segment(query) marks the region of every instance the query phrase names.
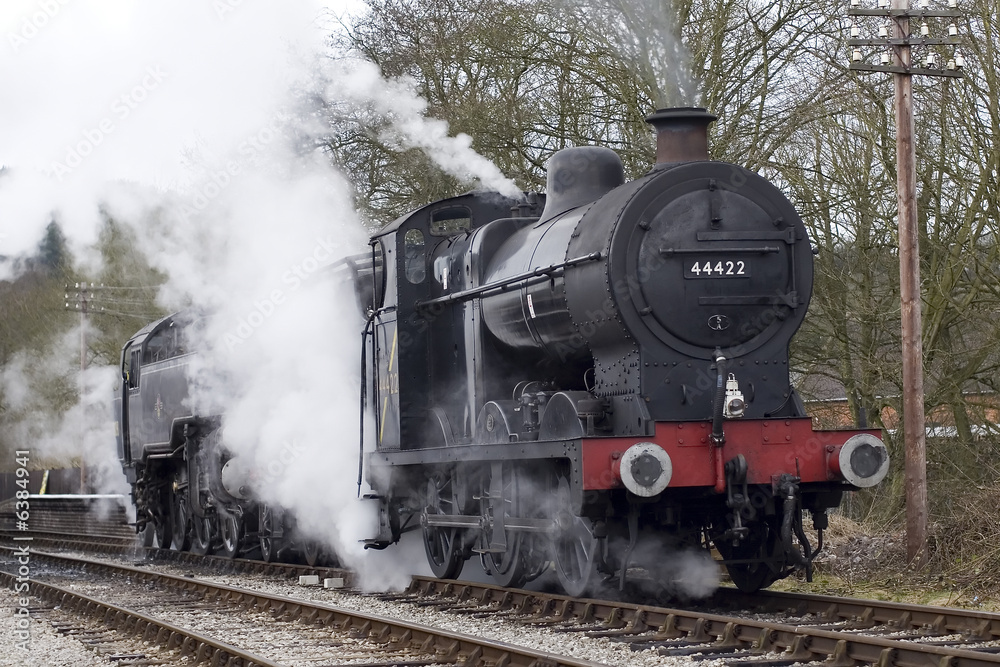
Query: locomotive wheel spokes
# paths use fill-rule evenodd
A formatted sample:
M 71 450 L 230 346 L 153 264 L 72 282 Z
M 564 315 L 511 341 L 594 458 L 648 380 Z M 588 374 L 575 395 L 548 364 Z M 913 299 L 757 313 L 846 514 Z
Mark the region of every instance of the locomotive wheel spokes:
M 522 495 L 525 472 L 512 463 L 494 464 L 492 474 L 486 480 L 481 507 L 485 528 L 483 540 L 487 548 L 482 555 L 483 567 L 497 585 L 505 587 L 519 587 L 527 581 L 528 567 L 527 557 L 529 536 L 524 532 L 507 529 L 503 531 L 506 547 L 503 551 L 496 551 L 499 547 L 493 543 L 494 526 L 498 517 L 516 517 L 521 515 L 521 510 L 525 504 Z M 500 473 L 498 479 L 492 477 L 499 469 Z
M 192 520 L 191 540 L 190 551 L 197 555 L 206 555 L 210 550 L 212 539 L 212 527 L 214 522 L 207 517 L 201 518 L 194 516 Z
M 434 576 L 444 579 L 453 579 L 459 574 L 466 558 L 465 548 L 466 534 L 463 529 L 448 527 L 423 525 L 423 539 L 428 562 Z M 451 515 L 458 514 L 452 476 L 436 476 L 427 481 L 426 503 L 425 512 L 429 515 Z
M 238 554 L 243 530 L 243 524 L 242 517 L 235 512 L 221 512 L 218 514 L 219 544 L 215 550 L 215 554 L 225 558 L 234 558 Z
M 588 519 L 574 515 L 571 510 L 569 481 L 564 476 L 559 476 L 556 495 L 555 516 L 556 529 L 552 537 L 551 551 L 557 577 L 562 588 L 567 595 L 574 597 L 582 597 L 588 590 L 596 571 L 599 542 L 594 535 L 591 523 Z
M 259 510 L 259 541 L 262 559 L 266 562 L 271 562 L 274 558 L 279 548 L 273 535 L 275 526 L 275 514 L 271 506 L 262 503 Z
M 188 503 L 186 492 L 179 492 L 172 494 L 173 500 L 171 506 L 172 539 L 170 546 L 171 550 L 182 551 L 189 549 L 191 542 L 190 536 L 191 524 L 189 514 Z
M 716 547 L 726 560 L 743 561 L 749 562 L 726 563 L 726 569 L 736 587 L 745 592 L 755 592 L 768 586 L 782 576 L 787 563 L 787 557 L 782 548 L 779 527 L 773 520 L 765 519 L 749 524 L 750 531 L 748 536 L 735 546 L 724 541 L 717 542 Z

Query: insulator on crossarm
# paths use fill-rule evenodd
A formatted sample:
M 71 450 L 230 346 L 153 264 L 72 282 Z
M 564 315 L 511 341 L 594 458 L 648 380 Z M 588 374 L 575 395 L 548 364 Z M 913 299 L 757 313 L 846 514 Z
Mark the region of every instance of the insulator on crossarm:
M 956 69 L 962 69 L 966 63 L 964 58 L 961 53 L 956 51 L 955 55 L 955 59 Z
M 883 52 L 880 57 L 880 61 L 883 66 L 890 64 L 891 58 L 889 52 Z
M 926 10 L 930 8 L 930 1 L 928 0 L 920 0 L 919 4 L 919 8 L 922 10 Z
M 854 49 L 852 53 L 852 61 L 857 62 L 861 61 L 863 59 L 861 51 L 858 49 Z
M 933 53 L 928 53 L 924 59 L 924 63 L 925 67 L 936 67 L 936 55 Z
M 888 25 L 884 24 L 879 27 L 878 34 L 880 38 L 887 38 L 889 35 Z
M 949 36 L 954 37 L 958 36 L 958 28 L 955 23 L 951 23 L 948 27 L 948 32 Z
M 852 38 L 858 38 L 860 35 L 860 28 L 856 24 L 852 22 L 850 29 L 850 34 Z
M 930 34 L 930 29 L 927 23 L 923 22 L 920 26 L 920 35 L 923 37 L 928 37 Z
M 852 8 L 856 8 L 860 7 L 861 3 L 860 0 L 851 0 L 850 5 Z
M 948 7 L 951 9 L 957 9 L 958 5 L 958 4 L 957 0 L 948 0 Z

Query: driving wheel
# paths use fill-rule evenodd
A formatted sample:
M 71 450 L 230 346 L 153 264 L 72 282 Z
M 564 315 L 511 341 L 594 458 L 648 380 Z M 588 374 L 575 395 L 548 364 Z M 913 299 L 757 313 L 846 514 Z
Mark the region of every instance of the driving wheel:
M 466 547 L 467 531 L 464 529 L 445 526 L 430 526 L 423 520 L 423 539 L 428 562 L 432 572 L 436 577 L 444 579 L 453 579 L 459 574 L 468 555 Z M 459 514 L 458 503 L 455 498 L 452 475 L 434 475 L 427 483 L 425 517 Z
M 552 558 L 559 583 L 566 594 L 573 597 L 582 597 L 588 590 L 596 571 L 598 551 L 600 543 L 594 535 L 591 521 L 573 514 L 570 499 L 570 488 L 568 479 L 560 474 L 558 480 L 554 515 L 555 525 L 551 544 Z

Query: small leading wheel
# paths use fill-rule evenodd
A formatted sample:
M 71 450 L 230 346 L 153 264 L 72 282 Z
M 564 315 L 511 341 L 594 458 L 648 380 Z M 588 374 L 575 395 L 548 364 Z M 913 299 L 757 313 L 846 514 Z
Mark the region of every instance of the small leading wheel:
M 524 497 L 525 472 L 511 463 L 503 463 L 500 475 L 496 478 L 491 475 L 486 481 L 481 503 L 481 512 L 485 528 L 482 535 L 486 548 L 481 556 L 483 567 L 497 585 L 504 587 L 519 587 L 527 581 L 529 576 L 529 557 L 530 547 L 528 534 L 522 531 L 506 528 L 502 535 L 505 546 L 502 551 L 496 539 L 494 527 L 501 512 L 504 518 L 519 517 L 525 504 Z M 493 465 L 495 475 L 499 466 Z
M 220 540 L 218 545 L 215 549 L 215 554 L 225 558 L 234 558 L 238 555 L 243 529 L 243 524 L 242 517 L 236 512 L 225 512 L 223 511 L 218 513 L 218 518 L 219 534 Z
M 314 567 L 319 563 L 322 553 L 322 546 L 319 541 L 311 539 L 307 539 L 302 542 L 301 549 L 302 557 L 309 566 Z
M 551 544 L 552 558 L 559 583 L 566 594 L 572 597 L 582 597 L 588 590 L 596 571 L 599 542 L 594 535 L 591 523 L 588 519 L 574 515 L 571 508 L 569 480 L 560 475 L 558 480 L 554 521 L 556 525 Z
M 152 523 L 152 540 L 150 546 L 157 548 L 162 548 L 166 549 L 170 548 L 172 536 L 170 517 L 169 513 L 166 514 L 159 514 L 155 515 Z M 171 509 L 168 506 L 167 511 Z
M 274 509 L 269 505 L 261 504 L 259 511 L 259 540 L 262 560 L 266 562 L 272 562 L 275 558 L 280 548 L 280 538 L 274 538 L 275 529 L 280 519 Z
M 443 526 L 430 526 L 423 524 L 423 540 L 429 565 L 435 577 L 443 579 L 454 579 L 460 572 L 469 553 L 465 547 L 466 533 L 465 529 Z M 428 480 L 427 487 L 425 512 L 427 517 L 460 514 L 453 487 L 453 477 L 442 475 Z
M 741 561 L 743 562 L 726 563 L 726 569 L 736 587 L 745 592 L 755 592 L 768 586 L 780 577 L 787 564 L 787 556 L 784 552 L 781 544 L 780 529 L 775 521 L 765 519 L 750 523 L 748 536 L 736 545 L 724 540 L 716 541 L 716 547 L 725 560 Z
M 173 499 L 171 507 L 172 538 L 170 546 L 171 550 L 182 551 L 187 550 L 191 544 L 190 534 L 191 524 L 186 492 L 172 493 Z
M 197 555 L 205 555 L 210 551 L 213 533 L 212 527 L 214 522 L 207 517 L 201 518 L 193 516 L 191 522 L 192 526 L 190 551 Z

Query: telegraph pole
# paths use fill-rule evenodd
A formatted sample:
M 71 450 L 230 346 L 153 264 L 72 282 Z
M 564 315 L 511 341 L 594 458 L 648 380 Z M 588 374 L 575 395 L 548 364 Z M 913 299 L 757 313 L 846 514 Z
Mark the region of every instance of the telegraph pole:
M 90 283 L 75 283 L 75 285 L 65 285 L 66 310 L 77 310 L 80 314 L 80 378 L 79 382 L 80 400 L 82 406 L 86 391 L 85 372 L 87 367 L 86 344 L 87 315 L 94 307 L 94 303 L 97 298 L 96 291 L 103 288 Z M 81 429 L 80 491 L 81 495 L 86 493 L 86 470 L 85 459 L 83 455 L 86 435 L 86 420 L 82 418 Z M 71 302 L 71 298 L 76 300 Z
M 949 38 L 932 39 L 926 18 L 958 18 L 957 0 L 949 0 L 949 10 L 930 10 L 929 0 L 921 0 L 919 9 L 911 9 L 907 0 L 879 0 L 879 9 L 860 9 L 860 0 L 851 0 L 850 16 L 868 16 L 885 17 L 887 23 L 879 28 L 879 39 L 859 39 L 860 28 L 851 22 L 852 70 L 889 72 L 893 74 L 897 153 L 897 191 L 900 276 L 903 393 L 903 420 L 905 472 L 907 556 L 911 564 L 921 568 L 927 561 L 927 532 L 928 528 L 924 394 L 922 359 L 920 267 L 916 184 L 915 143 L 912 76 L 917 75 L 960 77 L 964 62 L 960 54 L 949 60 L 946 69 L 937 68 L 936 54 L 928 49 L 923 68 L 913 67 L 913 46 L 959 45 L 956 25 L 952 22 L 948 28 Z M 862 46 L 885 46 L 878 65 L 867 65 L 860 50 Z M 919 36 L 911 36 L 911 19 L 921 19 Z

